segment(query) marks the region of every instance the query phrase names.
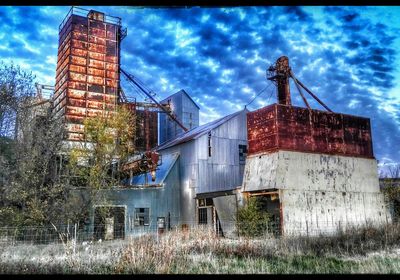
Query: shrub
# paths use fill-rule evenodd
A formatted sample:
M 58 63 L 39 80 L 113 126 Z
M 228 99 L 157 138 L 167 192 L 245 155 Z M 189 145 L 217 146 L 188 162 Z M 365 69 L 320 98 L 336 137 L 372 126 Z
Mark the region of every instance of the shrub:
M 262 210 L 260 198 L 256 197 L 250 197 L 247 201 L 246 205 L 238 209 L 237 218 L 236 224 L 238 232 L 240 236 L 251 237 L 255 237 L 263 235 L 266 233 L 270 219 L 270 214 L 263 209 Z

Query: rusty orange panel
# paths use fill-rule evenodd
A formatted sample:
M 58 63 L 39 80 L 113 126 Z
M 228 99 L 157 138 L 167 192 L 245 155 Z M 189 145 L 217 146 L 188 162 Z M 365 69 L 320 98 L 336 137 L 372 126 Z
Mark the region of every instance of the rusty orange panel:
M 70 56 L 71 58 L 71 63 L 74 64 L 85 66 L 86 66 L 86 58 L 72 55 Z
M 78 40 L 82 41 L 86 41 L 87 39 L 87 34 L 77 31 L 73 31 L 72 34 L 72 38 Z
M 87 50 L 85 50 L 77 48 L 72 48 L 71 53 L 71 54 L 79 56 L 86 58 L 87 54 Z
M 89 43 L 93 43 L 101 45 L 105 45 L 106 44 L 106 40 L 103 38 L 93 36 L 89 35 Z
M 86 114 L 86 108 L 79 107 L 67 106 L 66 107 L 66 114 L 69 115 L 85 116 Z
M 87 103 L 88 101 L 88 108 L 101 109 L 103 109 L 104 103 L 105 102 L 92 101 L 88 100 Z
M 81 82 L 85 82 L 87 77 L 87 75 L 73 72 L 70 72 L 69 75 L 71 80 Z
M 86 73 L 86 67 L 82 66 L 81 66 L 70 64 L 69 66 L 69 70 L 75 72 L 82 73 Z
M 71 42 L 73 43 L 71 44 L 72 48 L 74 48 L 87 49 L 88 43 L 83 41 L 77 40 L 72 39 Z
M 372 142 L 371 137 L 370 123 L 369 119 L 350 115 L 339 114 L 316 110 L 310 110 L 303 108 L 278 104 L 274 104 L 247 114 L 249 155 L 254 154 L 276 151 L 280 149 L 316 153 L 322 153 L 373 158 Z
M 66 118 L 67 122 L 72 123 L 76 123 L 83 124 L 84 118 L 83 116 L 82 116 L 66 115 Z
M 106 77 L 108 78 L 117 79 L 118 77 L 118 73 L 113 71 L 107 71 L 106 73 Z M 104 75 L 104 72 L 103 73 Z
M 118 58 L 119 57 L 115 56 L 106 55 L 105 60 L 106 61 L 112 63 L 118 63 Z
M 103 45 L 96 44 L 92 43 L 89 43 L 89 45 L 88 50 L 92 52 L 105 53 L 106 47 Z
M 88 75 L 86 75 L 87 79 L 87 82 L 90 83 L 101 85 L 105 84 L 104 83 L 104 78 L 96 76 Z
M 115 110 L 115 106 L 117 102 L 117 89 L 119 85 L 119 46 L 120 42 L 117 39 L 117 32 L 120 26 L 108 22 L 106 17 L 104 21 L 94 18 L 90 18 L 73 14 L 66 18 L 59 33 L 59 42 L 56 75 L 55 95 L 57 103 L 55 105 L 60 113 L 64 114 L 67 124 L 82 124 L 85 117 L 106 114 L 111 110 Z M 83 127 L 77 126 L 69 125 L 69 130 L 75 132 Z M 78 141 L 82 135 L 72 133 L 69 137 Z
M 77 82 L 72 81 L 68 82 L 68 87 L 72 89 L 85 90 L 86 90 L 86 83 L 78 82 Z
M 75 107 L 85 107 L 86 104 L 85 103 L 86 101 L 82 99 L 80 99 L 68 98 L 68 100 L 67 104 Z
M 89 27 L 89 34 L 90 34 L 97 37 L 105 38 L 106 36 L 106 31 L 104 29 L 94 28 L 93 27 Z
M 105 29 L 105 23 L 100 21 L 94 20 L 89 20 L 89 24 L 91 27 L 101 29 Z
M 104 77 L 105 71 L 106 70 L 102 70 L 95 68 L 88 67 L 87 69 L 87 73 L 90 75 L 98 76 L 103 77 Z M 104 84 L 103 82 L 100 84 Z
M 102 61 L 105 59 L 105 54 L 98 53 L 96 52 L 89 52 L 88 54 L 89 58 L 97 60 Z
M 67 140 L 72 141 L 80 141 L 84 140 L 84 135 L 80 133 L 69 132 L 68 135 Z
M 87 96 L 87 100 L 88 99 L 99 101 L 103 101 L 103 94 L 98 93 L 88 92 Z
M 89 63 L 88 66 L 91 67 L 102 69 L 104 69 L 104 65 L 105 65 L 103 61 L 96 60 L 92 59 L 89 59 Z

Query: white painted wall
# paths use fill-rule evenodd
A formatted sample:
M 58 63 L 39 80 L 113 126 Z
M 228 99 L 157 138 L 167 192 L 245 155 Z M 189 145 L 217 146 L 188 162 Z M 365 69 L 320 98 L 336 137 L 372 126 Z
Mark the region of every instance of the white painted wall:
M 317 235 L 321 233 L 334 233 L 340 228 L 355 226 L 360 226 L 371 223 L 376 225 L 391 222 L 389 213 L 384 203 L 384 198 L 379 188 L 376 159 L 369 159 L 343 156 L 286 151 L 279 151 L 274 153 L 250 156 L 246 159 L 245 173 L 242 187 L 242 191 L 255 191 L 275 188 L 279 189 L 283 218 L 283 229 L 285 235 L 302 234 Z
M 282 189 L 336 191 L 348 191 L 379 192 L 379 185 L 376 160 L 370 159 L 332 155 L 307 153 L 287 151 L 279 151 L 274 153 L 253 156 L 247 157 L 243 185 L 243 191 L 252 191 L 273 188 Z

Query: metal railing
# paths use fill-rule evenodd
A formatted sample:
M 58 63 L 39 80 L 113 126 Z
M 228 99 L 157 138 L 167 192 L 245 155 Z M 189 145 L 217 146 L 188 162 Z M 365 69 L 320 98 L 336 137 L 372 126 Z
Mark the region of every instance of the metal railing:
M 87 17 L 90 10 L 74 6 L 73 5 L 59 26 L 59 32 L 60 32 L 68 20 L 71 15 L 77 15 Z M 104 14 L 104 22 L 113 24 L 121 26 L 121 18 Z

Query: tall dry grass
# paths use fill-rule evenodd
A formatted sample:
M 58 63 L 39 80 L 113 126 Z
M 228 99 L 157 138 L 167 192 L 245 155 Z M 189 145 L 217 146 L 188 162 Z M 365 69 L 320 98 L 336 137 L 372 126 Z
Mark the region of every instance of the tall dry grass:
M 143 236 L 99 243 L 77 244 L 74 251 L 68 245 L 32 246 L 10 246 L 1 248 L 0 265 L 0 273 L 113 273 L 121 274 L 142 273 L 170 274 L 177 273 L 363 273 L 400 273 L 400 225 L 392 225 L 379 229 L 370 227 L 350 230 L 337 236 L 326 237 L 288 237 L 276 238 L 269 236 L 256 239 L 247 238 L 231 239 L 218 237 L 210 228 L 199 228 L 185 231 L 173 230 L 160 235 L 150 234 Z

